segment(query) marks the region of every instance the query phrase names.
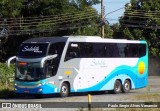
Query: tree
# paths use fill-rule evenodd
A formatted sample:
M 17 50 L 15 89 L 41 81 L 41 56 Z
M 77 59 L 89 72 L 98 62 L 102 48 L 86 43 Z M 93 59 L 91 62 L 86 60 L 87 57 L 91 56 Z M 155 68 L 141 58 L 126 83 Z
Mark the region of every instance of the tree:
M 16 53 L 21 42 L 25 40 L 33 37 L 48 36 L 52 36 L 73 35 L 98 35 L 99 33 L 99 20 L 100 22 L 99 16 L 95 9 L 91 7 L 93 6 L 91 5 L 99 3 L 101 2 L 98 0 L 16 0 L 13 4 L 13 0 L 0 0 L 0 11 L 2 15 L 0 19 L 0 27 L 2 27 L 6 28 L 8 32 L 8 36 L 7 39 L 2 38 L 2 49 L 3 55 L 2 59 L 5 60 L 9 57 L 16 54 Z
M 22 7 L 23 9 L 23 1 L 21 0 L 15 0 L 14 2 L 11 0 L 0 0 L 0 11 L 1 17 L 5 18 L 8 17 L 13 17 L 11 18 L 19 17 L 19 16 L 21 12 Z
M 131 0 L 131 3 L 125 6 L 125 10 L 124 15 L 120 20 L 120 29 L 117 33 L 122 36 L 119 38 L 142 40 L 147 40 L 149 47 L 149 53 L 154 56 L 160 56 L 160 42 L 157 41 L 159 41 L 160 33 L 160 16 L 159 18 L 160 10 L 160 1 L 158 0 Z

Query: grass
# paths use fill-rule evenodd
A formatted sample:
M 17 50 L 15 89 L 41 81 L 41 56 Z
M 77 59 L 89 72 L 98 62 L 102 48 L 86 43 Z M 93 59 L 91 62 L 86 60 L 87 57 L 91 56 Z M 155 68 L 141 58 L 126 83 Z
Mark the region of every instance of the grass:
M 147 94 L 143 94 L 135 95 L 130 99 L 138 101 L 136 100 L 141 101 L 143 101 L 141 100 L 148 102 L 159 102 L 160 100 L 160 93 L 145 93 Z

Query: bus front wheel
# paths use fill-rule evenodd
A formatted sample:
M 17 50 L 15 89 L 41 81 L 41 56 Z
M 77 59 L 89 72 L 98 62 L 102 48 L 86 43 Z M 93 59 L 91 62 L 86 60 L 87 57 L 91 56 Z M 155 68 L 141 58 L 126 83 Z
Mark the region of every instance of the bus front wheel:
M 122 88 L 122 92 L 124 93 L 128 93 L 129 92 L 131 88 L 131 84 L 129 80 L 125 80 L 124 83 L 123 87 Z
M 113 94 L 114 93 L 115 94 L 119 94 L 122 90 L 122 85 L 120 81 L 121 80 L 116 80 L 114 84 Z
M 67 83 L 63 83 L 60 90 L 60 96 L 63 97 L 67 97 L 69 94 L 69 85 Z

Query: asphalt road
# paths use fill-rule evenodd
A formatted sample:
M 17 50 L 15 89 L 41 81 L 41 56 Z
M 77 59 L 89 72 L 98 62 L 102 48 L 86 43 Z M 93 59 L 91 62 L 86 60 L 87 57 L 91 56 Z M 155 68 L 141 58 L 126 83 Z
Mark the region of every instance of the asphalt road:
M 145 88 L 135 90 L 131 90 L 130 92 L 131 93 L 111 94 L 107 92 L 100 92 L 90 93 L 91 95 L 91 101 L 94 102 L 145 102 L 147 101 L 142 98 L 135 99 L 134 97 L 139 95 L 146 94 L 160 94 L 160 76 L 150 76 L 149 79 L 149 85 Z M 76 103 L 81 102 L 88 102 L 88 93 L 78 93 L 74 94 L 70 94 L 70 96 L 65 98 L 62 98 L 56 95 L 48 95 L 41 99 L 37 99 L 33 97 L 35 96 L 31 96 L 25 95 L 27 96 L 22 96 L 14 98 L 0 99 L 0 102 L 36 102 L 34 103 L 41 102 L 63 102 L 61 103 L 74 102 Z M 66 110 L 66 108 L 62 108 L 61 111 Z M 76 109 L 71 108 L 73 109 L 69 109 L 73 111 Z M 60 110 L 59 108 L 58 110 Z

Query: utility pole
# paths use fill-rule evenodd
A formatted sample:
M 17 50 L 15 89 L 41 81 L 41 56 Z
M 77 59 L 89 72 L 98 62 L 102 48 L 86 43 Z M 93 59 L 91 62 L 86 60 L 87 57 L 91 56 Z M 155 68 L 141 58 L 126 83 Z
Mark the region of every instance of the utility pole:
M 105 12 L 104 4 L 104 0 L 101 0 L 101 37 L 104 38 L 104 10 Z

